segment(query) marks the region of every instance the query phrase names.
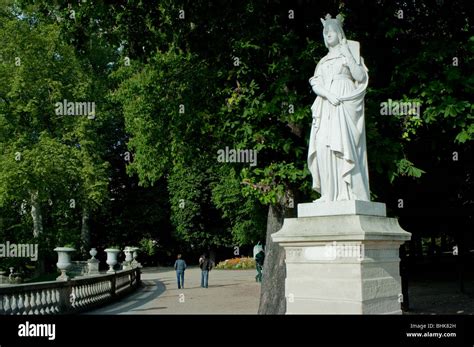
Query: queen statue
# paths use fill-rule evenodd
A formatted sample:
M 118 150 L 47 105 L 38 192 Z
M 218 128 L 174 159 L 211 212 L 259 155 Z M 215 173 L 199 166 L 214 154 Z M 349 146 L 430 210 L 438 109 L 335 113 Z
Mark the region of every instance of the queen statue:
M 347 40 L 342 27 L 343 18 L 338 15 L 334 20 L 329 14 L 322 20 L 324 41 L 329 53 L 321 59 L 317 65 L 313 76 L 308 80 L 317 96 L 311 108 L 313 119 L 310 138 L 308 158 L 308 166 L 312 176 L 312 188 L 322 195 L 315 203 L 346 200 L 359 200 L 370 201 L 365 131 L 364 98 L 368 82 L 368 71 L 360 54 L 359 42 Z

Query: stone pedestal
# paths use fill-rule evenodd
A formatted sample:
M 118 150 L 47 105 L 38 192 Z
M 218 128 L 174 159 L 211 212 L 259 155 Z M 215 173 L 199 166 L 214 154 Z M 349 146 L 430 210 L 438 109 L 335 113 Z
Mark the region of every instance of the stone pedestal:
M 343 201 L 339 202 L 303 204 L 298 206 L 299 217 L 286 219 L 281 230 L 271 236 L 273 240 L 285 248 L 287 277 L 285 283 L 285 292 L 287 300 L 287 314 L 401 314 L 401 281 L 399 271 L 399 247 L 412 236 L 399 226 L 397 219 L 385 217 L 385 204 L 357 201 Z
M 87 261 L 87 266 L 88 268 L 87 275 L 95 275 L 99 274 L 99 260 L 92 258 Z

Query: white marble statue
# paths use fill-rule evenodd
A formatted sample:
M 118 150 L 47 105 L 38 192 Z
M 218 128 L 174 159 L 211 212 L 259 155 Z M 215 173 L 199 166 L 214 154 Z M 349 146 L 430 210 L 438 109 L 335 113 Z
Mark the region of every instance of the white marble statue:
M 359 42 L 346 40 L 342 27 L 342 19 L 339 15 L 334 19 L 328 14 L 325 20 L 321 19 L 324 27 L 323 32 L 325 44 L 329 51 L 317 64 L 314 75 L 309 81 L 317 97 L 311 108 L 313 120 L 310 138 L 308 158 L 308 166 L 313 178 L 312 187 L 321 194 L 321 198 L 314 202 L 322 202 L 348 200 L 359 200 L 370 201 L 365 132 L 364 97 L 368 82 L 368 71 L 360 54 Z

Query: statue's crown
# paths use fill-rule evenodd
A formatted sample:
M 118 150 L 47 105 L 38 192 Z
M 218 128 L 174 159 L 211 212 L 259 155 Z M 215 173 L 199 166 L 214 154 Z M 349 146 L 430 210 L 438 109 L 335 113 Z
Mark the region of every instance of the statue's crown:
M 326 23 L 329 22 L 333 21 L 337 22 L 338 25 L 342 28 L 344 20 L 344 16 L 340 14 L 337 15 L 335 19 L 334 20 L 330 14 L 327 14 L 323 20 L 321 17 L 321 21 L 324 27 L 325 25 L 326 27 Z

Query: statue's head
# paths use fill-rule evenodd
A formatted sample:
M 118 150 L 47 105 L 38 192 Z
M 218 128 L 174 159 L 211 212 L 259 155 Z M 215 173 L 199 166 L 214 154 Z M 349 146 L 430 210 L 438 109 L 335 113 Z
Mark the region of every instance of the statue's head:
M 337 46 L 341 41 L 346 39 L 344 32 L 342 28 L 343 18 L 341 15 L 338 15 L 333 19 L 330 14 L 327 14 L 325 19 L 321 19 L 324 28 L 323 33 L 324 41 L 327 48 Z

